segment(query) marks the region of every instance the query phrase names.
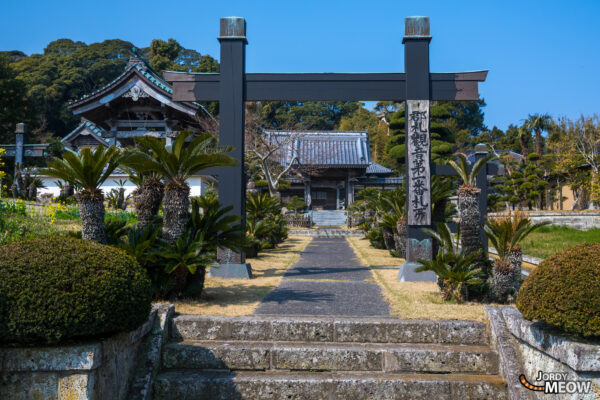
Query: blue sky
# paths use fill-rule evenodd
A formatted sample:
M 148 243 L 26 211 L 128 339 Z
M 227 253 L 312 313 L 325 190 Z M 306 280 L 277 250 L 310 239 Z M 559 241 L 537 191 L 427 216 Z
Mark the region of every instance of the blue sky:
M 21 50 L 28 54 L 42 52 L 47 43 L 58 38 L 69 38 L 89 43 L 115 38 L 127 40 L 141 47 L 147 46 L 153 38 L 176 38 L 182 45 L 219 58 L 218 40 L 219 17 L 241 16 L 247 19 L 247 72 L 403 72 L 403 17 L 415 15 L 431 17 L 431 72 L 447 72 L 489 69 L 488 81 L 480 85 L 480 92 L 487 103 L 485 110 L 486 124 L 504 129 L 511 123 L 519 123 L 530 113 L 542 113 L 573 118 L 600 112 L 600 0 L 544 1 L 459 1 L 349 1 L 194 1 L 182 0 L 160 1 L 92 1 L 2 0 L 2 23 L 0 27 L 0 50 Z

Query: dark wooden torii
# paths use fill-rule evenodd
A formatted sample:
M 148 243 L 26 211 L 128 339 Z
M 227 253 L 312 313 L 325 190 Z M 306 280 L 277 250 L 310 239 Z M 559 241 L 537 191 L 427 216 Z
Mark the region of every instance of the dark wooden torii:
M 234 205 L 233 212 L 245 219 L 245 194 L 246 184 L 243 166 L 244 154 L 244 131 L 245 101 L 406 101 L 407 197 L 409 253 L 411 249 L 411 242 L 428 239 L 421 231 L 422 227 L 431 225 L 430 179 L 431 168 L 430 161 L 429 100 L 453 100 L 462 101 L 479 99 L 478 83 L 486 80 L 487 71 L 452 73 L 431 73 L 429 63 L 430 26 L 428 17 L 410 17 L 405 19 L 405 34 L 403 41 L 405 48 L 405 73 L 245 73 L 246 24 L 244 18 L 230 17 L 220 19 L 220 35 L 221 53 L 219 73 L 190 73 L 164 72 L 165 80 L 173 83 L 173 101 L 219 101 L 220 119 L 220 144 L 234 146 L 233 156 L 241 162 L 237 167 L 219 169 L 219 199 L 225 205 Z M 245 258 L 242 254 L 229 261 L 234 264 L 245 264 Z

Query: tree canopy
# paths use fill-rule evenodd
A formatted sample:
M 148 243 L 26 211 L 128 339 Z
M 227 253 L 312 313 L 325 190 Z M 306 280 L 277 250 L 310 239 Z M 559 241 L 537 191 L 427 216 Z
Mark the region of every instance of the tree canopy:
M 19 51 L 2 52 L 3 57 L 0 63 L 0 84 L 5 92 L 15 94 L 8 99 L 3 95 L 0 101 L 11 102 L 4 105 L 0 121 L 1 142 L 10 142 L 14 131 L 14 120 L 29 122 L 30 130 L 36 130 L 57 136 L 64 136 L 77 126 L 80 120 L 67 109 L 68 103 L 107 84 L 122 73 L 134 47 L 130 42 L 116 39 L 90 44 L 69 39 L 58 39 L 48 44 L 42 54 L 33 54 L 28 56 Z M 191 49 L 186 49 L 173 39 L 166 41 L 154 39 L 149 47 L 139 50 L 139 54 L 148 59 L 152 68 L 159 72 L 165 69 L 178 71 L 201 72 L 218 72 L 219 64 L 215 59 Z M 34 109 L 34 117 L 26 118 L 30 109 Z M 23 106 L 24 98 L 32 105 Z M 4 128 L 5 122 L 10 127 Z

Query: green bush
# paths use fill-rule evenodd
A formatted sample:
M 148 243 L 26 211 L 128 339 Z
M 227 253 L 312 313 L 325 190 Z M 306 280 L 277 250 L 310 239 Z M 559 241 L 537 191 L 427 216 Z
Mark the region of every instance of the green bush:
M 525 281 L 522 286 L 517 298 L 517 307 L 525 318 L 532 320 L 541 320 L 566 332 L 581 335 L 586 337 L 595 336 L 600 336 L 600 272 L 600 243 L 589 243 L 576 246 L 562 251 L 544 260 L 538 267 Z
M 121 250 L 87 241 L 63 236 L 27 239 L 0 247 L 0 343 L 15 343 L 28 344 L 32 343 L 53 344 L 68 340 L 103 336 L 134 329 L 147 320 L 151 305 L 151 293 L 150 282 L 144 271 L 134 259 Z

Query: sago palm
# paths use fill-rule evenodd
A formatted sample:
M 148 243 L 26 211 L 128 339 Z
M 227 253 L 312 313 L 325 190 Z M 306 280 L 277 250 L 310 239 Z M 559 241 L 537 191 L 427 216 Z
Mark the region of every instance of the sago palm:
M 78 204 L 82 222 L 82 238 L 106 244 L 106 235 L 104 221 L 104 196 L 100 187 L 118 166 L 122 157 L 121 152 L 114 146 L 107 148 L 99 145 L 95 150 L 83 147 L 78 154 L 68 151 L 62 154 L 62 158 L 54 158 L 47 162 L 47 168 L 41 169 L 40 173 L 72 183 L 81 188 L 74 196 Z
M 460 302 L 468 299 L 468 287 L 482 285 L 481 270 L 477 265 L 478 252 L 468 254 L 463 250 L 458 253 L 450 252 L 440 248 L 436 256 L 432 260 L 418 259 L 421 266 L 414 270 L 417 272 L 432 271 L 437 275 L 439 280 L 443 283 L 442 288 L 442 296 L 444 300 L 454 299 Z
M 209 193 L 197 198 L 192 199 L 192 211 L 190 221 L 190 228 L 195 236 L 201 232 L 211 251 L 217 252 L 218 248 L 225 248 L 237 252 L 241 251 L 244 244 L 244 237 L 242 228 L 239 224 L 240 218 L 238 215 L 229 214 L 234 206 L 221 207 L 216 193 Z
M 448 163 L 454 168 L 462 182 L 457 192 L 458 200 L 459 222 L 461 234 L 461 246 L 467 254 L 481 250 L 483 248 L 480 237 L 480 213 L 478 199 L 481 190 L 475 185 L 477 175 L 494 156 L 489 155 L 479 159 L 469 168 L 465 154 L 457 154 L 458 162 L 451 160 Z M 484 268 L 484 263 L 481 259 L 480 267 Z M 484 270 L 484 274 L 487 278 L 487 271 Z
M 159 240 L 156 251 L 157 258 L 164 267 L 164 272 L 174 276 L 175 280 L 175 284 L 168 296 L 172 298 L 177 298 L 183 295 L 190 281 L 189 275 L 197 277 L 202 289 L 204 285 L 205 268 L 216 260 L 216 254 L 208 249 L 207 244 L 202 233 L 195 234 L 190 230 L 188 230 L 175 240 L 171 242 L 164 240 Z
M 163 224 L 163 238 L 169 242 L 173 242 L 183 235 L 189 220 L 189 198 L 190 188 L 186 181 L 191 176 L 201 171 L 215 167 L 234 166 L 237 161 L 226 153 L 232 150 L 218 145 L 210 133 L 194 136 L 190 142 L 186 144 L 186 139 L 190 136 L 190 132 L 182 132 L 175 140 L 171 148 L 166 148 L 164 140 L 150 136 L 142 137 L 136 137 L 135 141 L 139 144 L 140 149 L 130 150 L 124 161 L 125 165 L 141 173 L 156 173 L 166 180 L 163 202 L 164 207 Z
M 493 247 L 497 250 L 499 258 L 494 262 L 492 274 L 492 279 L 490 283 L 490 295 L 493 301 L 502 303 L 506 301 L 509 295 L 517 293 L 520 286 L 521 277 L 522 251 L 519 243 L 523 240 L 531 233 L 540 227 L 548 224 L 551 222 L 532 223 L 531 219 L 518 212 L 504 217 L 492 219 L 486 221 L 484 231 Z
M 143 173 L 139 173 L 133 168 L 126 168 L 130 181 L 138 187 L 132 193 L 135 207 L 138 219 L 138 229 L 144 229 L 152 224 L 158 213 L 164 193 L 164 185 L 159 175 L 155 172 Z

